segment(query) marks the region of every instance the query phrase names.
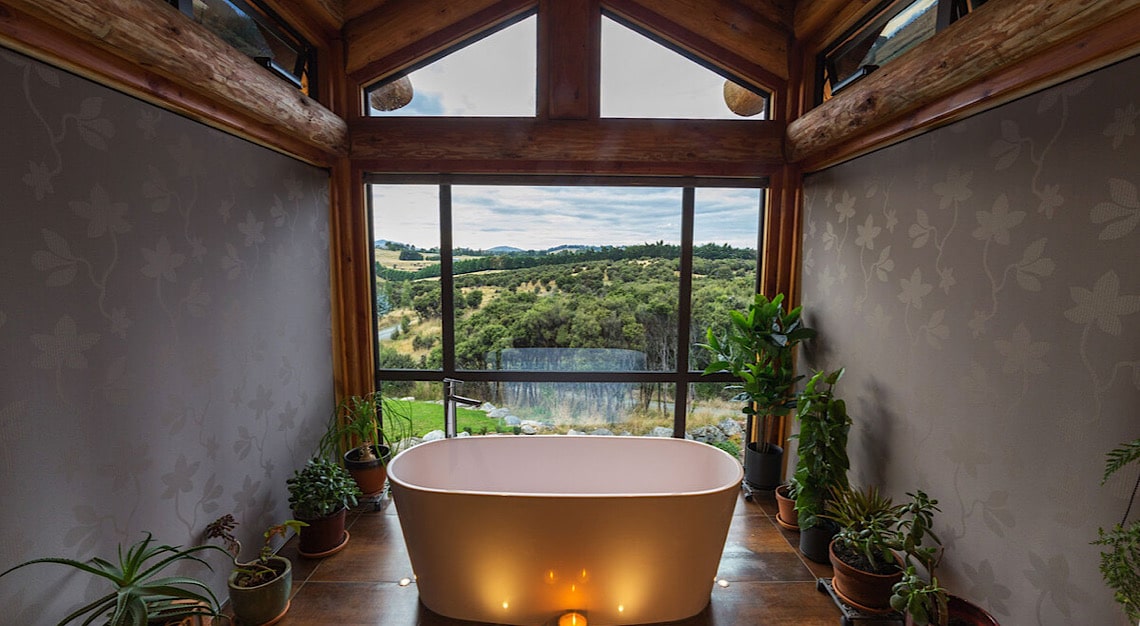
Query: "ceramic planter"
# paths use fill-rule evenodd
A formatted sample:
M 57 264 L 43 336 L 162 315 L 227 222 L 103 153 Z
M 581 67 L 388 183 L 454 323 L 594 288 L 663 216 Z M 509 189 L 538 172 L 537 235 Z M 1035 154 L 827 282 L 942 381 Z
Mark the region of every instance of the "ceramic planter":
M 896 573 L 886 575 L 867 572 L 852 567 L 838 557 L 835 552 L 835 540 L 832 540 L 829 549 L 829 558 L 834 571 L 833 585 L 836 592 L 847 604 L 869 612 L 891 612 L 890 601 L 893 586 L 902 579 L 903 571 L 900 566 Z
M 258 626 L 275 623 L 287 612 L 292 585 L 292 577 L 291 562 L 285 557 L 273 556 L 269 560 L 270 567 L 280 572 L 276 578 L 268 582 L 252 587 L 242 587 L 235 584 L 236 578 L 242 574 L 237 570 L 231 573 L 228 582 L 231 608 L 241 624 L 258 625 Z
M 377 458 L 370 461 L 358 461 L 362 448 L 354 448 L 344 455 L 345 466 L 365 496 L 375 495 L 383 489 L 387 476 L 386 465 L 391 453 L 387 446 L 380 446 L 372 445 L 372 449 Z
M 965 625 L 972 626 L 1000 626 L 997 620 L 985 610 L 972 603 L 957 596 L 950 595 L 948 599 L 948 608 L 950 624 L 955 624 L 955 620 Z
M 800 530 L 798 519 L 798 515 L 795 509 L 795 500 L 788 497 L 789 485 L 785 484 L 779 486 L 775 491 L 775 498 L 777 503 L 778 509 L 776 520 L 779 525 L 786 529 L 796 531 Z
M 800 529 L 799 549 L 804 556 L 815 563 L 827 564 L 829 560 L 829 546 L 838 529 L 838 525 L 830 520 L 819 518 L 817 523 L 814 527 Z
M 345 522 L 347 509 L 342 508 L 337 512 L 323 518 L 311 519 L 303 519 L 309 526 L 301 527 L 299 534 L 299 551 L 303 557 L 320 557 L 329 555 L 339 550 L 348 541 L 348 534 L 345 530 Z
M 781 482 L 783 448 L 770 443 L 765 449 L 759 442 L 749 442 L 745 449 L 745 481 L 753 488 L 763 490 L 774 490 Z

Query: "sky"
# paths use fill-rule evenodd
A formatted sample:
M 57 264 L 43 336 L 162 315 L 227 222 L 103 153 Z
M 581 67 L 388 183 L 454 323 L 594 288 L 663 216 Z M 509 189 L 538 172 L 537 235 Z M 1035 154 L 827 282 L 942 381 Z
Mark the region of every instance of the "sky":
M 680 188 L 453 186 L 453 239 L 456 246 L 486 249 L 501 246 L 540 250 L 561 245 L 628 245 L 659 241 L 679 243 L 681 192 Z M 386 115 L 511 116 L 529 117 L 535 115 L 536 19 L 532 16 L 410 74 L 415 95 L 409 106 Z M 742 119 L 729 111 L 722 98 L 724 77 L 604 17 L 602 35 L 601 112 L 603 117 Z M 432 248 L 439 246 L 438 187 L 418 185 L 376 185 L 372 188 L 375 238 Z M 697 192 L 694 243 L 727 243 L 739 247 L 756 247 L 759 191 L 755 189 L 702 189 Z

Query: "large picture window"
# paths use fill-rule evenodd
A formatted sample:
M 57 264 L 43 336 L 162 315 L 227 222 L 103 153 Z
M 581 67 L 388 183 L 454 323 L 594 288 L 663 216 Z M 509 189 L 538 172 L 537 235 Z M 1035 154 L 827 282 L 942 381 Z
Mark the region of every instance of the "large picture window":
M 399 179 L 376 176 L 368 181 L 373 230 L 377 385 L 386 396 L 404 398 L 418 419 L 417 430 L 442 428 L 442 379 L 455 378 L 465 381 L 462 394 L 486 402 L 481 410 L 459 410 L 459 425 L 475 435 L 494 432 L 597 433 L 679 436 L 741 417 L 739 405 L 726 399 L 724 378 L 701 376 L 707 357 L 701 347 L 707 327 L 727 323 L 729 309 L 745 310 L 758 286 L 764 181 L 716 180 L 644 180 L 484 179 L 470 177 Z

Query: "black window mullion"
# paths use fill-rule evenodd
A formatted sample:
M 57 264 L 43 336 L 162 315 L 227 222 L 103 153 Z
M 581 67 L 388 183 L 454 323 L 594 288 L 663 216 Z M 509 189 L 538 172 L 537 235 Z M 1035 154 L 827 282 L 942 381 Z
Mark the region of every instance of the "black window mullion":
M 681 245 L 681 257 L 679 263 L 679 288 L 676 375 L 674 394 L 674 437 L 681 438 L 685 437 L 687 404 L 691 315 L 693 252 L 694 246 L 693 237 L 695 206 L 695 188 L 686 186 L 682 192 Z
M 442 343 L 442 369 L 445 377 L 454 377 L 456 368 L 455 355 L 454 277 L 453 272 L 452 200 L 451 185 L 441 184 L 439 188 L 440 234 L 440 284 Z

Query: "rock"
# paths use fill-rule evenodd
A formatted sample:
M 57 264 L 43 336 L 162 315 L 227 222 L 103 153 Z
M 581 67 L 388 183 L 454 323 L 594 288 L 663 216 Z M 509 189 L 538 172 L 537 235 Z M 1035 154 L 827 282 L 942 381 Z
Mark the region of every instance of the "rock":
M 689 431 L 693 439 L 699 441 L 706 443 L 716 443 L 724 441 L 726 437 L 723 431 L 718 426 L 701 426 Z
M 537 429 L 533 426 L 529 424 L 521 425 L 520 433 L 524 435 L 534 435 L 538 433 Z
M 505 417 L 509 415 L 509 411 L 504 408 L 495 408 L 488 413 L 488 417 L 497 419 Z
M 607 429 L 603 428 L 599 428 L 590 432 L 589 434 L 595 436 L 613 436 L 614 434 L 613 432 Z
M 478 407 L 478 410 L 488 413 L 492 412 L 497 408 L 492 404 L 488 402 L 484 402 L 483 404 Z
M 433 441 L 445 438 L 445 434 L 443 430 L 433 430 L 424 435 L 422 440 L 425 442 Z
M 415 397 L 413 396 L 406 396 L 398 399 L 400 400 L 398 401 L 405 402 L 411 402 L 415 401 Z
M 718 428 L 723 432 L 726 437 L 730 438 L 739 435 L 743 433 L 743 429 L 739 422 L 731 418 L 727 418 L 718 423 Z
M 568 435 L 583 436 L 587 434 L 587 433 L 583 431 L 579 431 L 572 428 L 571 427 L 566 434 Z
M 504 415 L 503 418 L 505 424 L 509 426 L 518 426 L 522 424 L 522 420 L 516 416 L 512 415 Z
M 461 431 L 457 433 L 457 437 L 462 438 L 464 437 L 468 437 L 472 436 L 470 432 L 465 431 Z
M 673 429 L 661 426 L 657 426 L 650 431 L 649 436 L 654 437 L 672 437 L 673 433 Z
M 632 436 L 632 434 L 630 431 L 626 430 L 621 433 L 620 436 L 627 437 Z

